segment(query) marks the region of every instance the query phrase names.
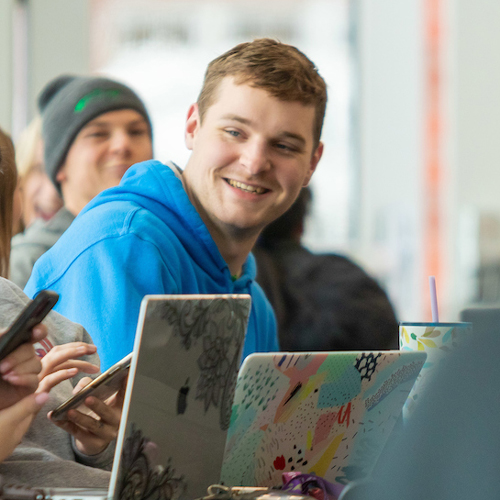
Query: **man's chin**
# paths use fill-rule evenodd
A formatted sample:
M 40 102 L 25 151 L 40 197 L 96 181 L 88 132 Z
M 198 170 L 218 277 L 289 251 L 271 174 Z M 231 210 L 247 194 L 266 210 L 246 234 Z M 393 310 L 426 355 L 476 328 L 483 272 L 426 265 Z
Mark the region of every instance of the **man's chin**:
M 115 186 L 116 185 L 118 184 L 125 173 L 130 167 L 132 165 L 126 164 L 120 164 L 118 165 L 111 165 L 106 167 L 106 171 L 110 178 L 113 178 L 116 182 Z

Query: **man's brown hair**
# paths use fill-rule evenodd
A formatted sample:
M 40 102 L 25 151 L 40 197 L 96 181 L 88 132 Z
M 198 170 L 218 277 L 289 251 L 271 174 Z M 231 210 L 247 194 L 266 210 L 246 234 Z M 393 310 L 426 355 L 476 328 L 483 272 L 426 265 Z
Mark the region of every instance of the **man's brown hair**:
M 11 139 L 0 128 L 0 276 L 7 277 L 9 264 L 10 250 L 10 242 L 12 234 L 13 216 L 13 200 L 17 182 L 17 174 L 14 156 L 14 147 Z
M 315 106 L 315 120 L 313 134 L 315 149 L 319 144 L 326 106 L 327 98 L 326 85 L 313 62 L 295 47 L 267 38 L 261 38 L 251 42 L 241 43 L 215 59 L 208 65 L 205 75 L 203 86 L 198 99 L 198 107 L 201 121 L 208 108 L 215 102 L 219 85 L 224 78 L 230 76 L 234 78 L 237 85 L 246 84 L 266 91 L 272 96 L 284 101 L 293 101 Z

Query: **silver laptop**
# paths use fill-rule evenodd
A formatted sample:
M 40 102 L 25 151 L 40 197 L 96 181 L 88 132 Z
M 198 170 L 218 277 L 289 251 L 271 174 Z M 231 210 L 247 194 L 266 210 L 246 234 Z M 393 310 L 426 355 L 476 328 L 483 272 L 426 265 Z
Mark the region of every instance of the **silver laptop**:
M 227 431 L 230 423 L 233 397 L 250 310 L 251 300 L 249 295 L 153 295 L 144 297 L 141 306 L 133 354 L 110 482 L 109 490 L 47 488 L 43 489 L 53 500 L 147 498 L 181 498 L 190 499 L 206 495 L 207 486 L 219 482 Z

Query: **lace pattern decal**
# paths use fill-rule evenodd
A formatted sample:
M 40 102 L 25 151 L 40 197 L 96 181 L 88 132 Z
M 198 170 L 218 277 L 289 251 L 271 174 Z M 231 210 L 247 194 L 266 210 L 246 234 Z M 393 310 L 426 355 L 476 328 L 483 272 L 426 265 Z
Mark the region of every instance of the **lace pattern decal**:
M 156 451 L 156 444 L 143 436 L 141 431 L 132 426 L 132 432 L 125 442 L 122 457 L 122 473 L 119 499 L 124 500 L 174 500 L 180 497 L 186 490 L 186 484 L 183 476 L 177 476 L 169 461 L 165 467 L 158 465 L 154 466 L 152 457 Z
M 202 352 L 198 359 L 198 365 L 200 373 L 195 389 L 195 399 L 203 401 L 205 412 L 212 406 L 220 410 L 220 430 L 227 430 L 229 426 L 237 374 L 248 314 L 248 307 L 242 302 L 222 300 L 209 302 L 205 300 L 166 302 L 154 304 L 150 313 L 162 319 L 173 326 L 174 335 L 179 338 L 184 349 L 188 350 L 199 344 L 202 348 Z M 189 390 L 187 384 L 183 390 Z

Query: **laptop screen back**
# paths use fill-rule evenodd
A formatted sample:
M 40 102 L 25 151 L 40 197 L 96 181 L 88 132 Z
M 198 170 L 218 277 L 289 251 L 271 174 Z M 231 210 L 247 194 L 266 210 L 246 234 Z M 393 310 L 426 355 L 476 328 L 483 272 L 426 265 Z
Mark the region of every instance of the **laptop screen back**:
M 398 417 L 417 376 L 425 361 L 426 354 L 422 352 L 381 351 L 377 352 L 340 352 L 253 354 L 246 358 L 239 374 L 230 429 L 228 434 L 221 480 L 228 485 L 259 486 L 275 486 L 281 484 L 282 473 L 289 471 L 312 473 L 331 481 L 342 483 L 368 475 L 375 463 Z
M 111 494 L 116 498 L 157 498 L 170 497 L 194 498 L 205 495 L 208 486 L 219 481 L 227 431 L 231 416 L 231 409 L 250 308 L 250 297 L 246 295 L 198 296 L 146 296 L 142 304 L 132 362 L 119 435 L 111 484 Z

